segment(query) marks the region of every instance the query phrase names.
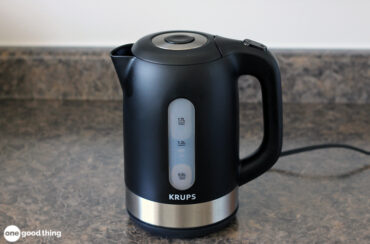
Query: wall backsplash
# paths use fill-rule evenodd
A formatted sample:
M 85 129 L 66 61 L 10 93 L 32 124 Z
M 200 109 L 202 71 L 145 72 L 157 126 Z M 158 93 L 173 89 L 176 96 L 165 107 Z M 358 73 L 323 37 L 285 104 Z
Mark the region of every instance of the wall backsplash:
M 117 100 L 122 99 L 122 93 L 112 64 L 109 57 L 110 48 L 14 48 L 1 47 L 0 52 L 0 99 L 62 99 Z M 279 62 L 281 70 L 284 102 L 295 103 L 370 103 L 370 51 L 356 51 L 292 50 L 272 50 Z M 260 102 L 260 95 L 258 82 L 252 77 L 244 76 L 239 79 L 239 97 L 242 102 Z

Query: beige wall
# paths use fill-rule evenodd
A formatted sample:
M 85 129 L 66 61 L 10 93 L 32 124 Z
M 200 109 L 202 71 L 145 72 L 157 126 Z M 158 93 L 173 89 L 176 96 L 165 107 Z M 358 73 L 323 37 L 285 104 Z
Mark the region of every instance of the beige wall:
M 255 39 L 275 48 L 370 48 L 370 0 L 272 0 L 267 1 L 257 0 L 247 0 L 243 1 L 229 0 L 220 1 L 216 0 L 159 0 L 155 1 L 91 0 L 0 0 L 0 45 L 63 46 L 113 46 L 134 41 L 146 34 L 162 30 L 177 29 L 186 29 L 203 31 L 240 39 L 245 38 Z

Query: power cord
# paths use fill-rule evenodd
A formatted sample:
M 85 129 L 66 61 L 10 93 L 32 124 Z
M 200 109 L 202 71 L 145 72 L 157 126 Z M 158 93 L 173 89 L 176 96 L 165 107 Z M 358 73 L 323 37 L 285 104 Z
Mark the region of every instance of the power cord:
M 370 151 L 367 151 L 363 149 L 349 145 L 343 144 L 321 144 L 317 145 L 314 145 L 303 147 L 293 149 L 284 151 L 281 152 L 280 157 L 288 156 L 294 154 L 301 153 L 314 150 L 332 148 L 343 148 L 359 152 L 360 153 L 367 155 L 370 155 Z
M 313 180 L 325 180 L 342 179 L 347 178 L 352 176 L 370 169 L 370 165 L 366 165 L 354 170 L 340 174 L 332 175 L 315 175 L 303 174 L 290 171 L 281 169 L 273 168 L 269 170 L 272 172 L 282 174 L 287 176 L 303 178 Z M 363 149 L 349 145 L 343 144 L 320 144 L 318 145 L 314 145 L 303 147 L 288 150 L 281 152 L 280 156 L 282 157 L 291 155 L 305 152 L 314 150 L 332 148 L 342 148 L 352 150 L 366 155 L 370 155 L 370 151 L 367 151 Z

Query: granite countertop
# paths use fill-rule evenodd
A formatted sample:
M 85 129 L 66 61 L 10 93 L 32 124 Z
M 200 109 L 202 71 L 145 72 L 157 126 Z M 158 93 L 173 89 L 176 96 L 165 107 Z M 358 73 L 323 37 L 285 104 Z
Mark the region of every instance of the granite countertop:
M 0 100 L 0 230 L 11 224 L 17 225 L 21 230 L 51 229 L 63 232 L 61 238 L 26 237 L 19 243 L 213 243 L 370 243 L 370 158 L 364 155 L 343 149 L 323 150 L 281 158 L 273 168 L 264 175 L 240 188 L 240 205 L 236 220 L 226 229 L 202 238 L 187 240 L 174 239 L 170 240 L 150 235 L 135 225 L 129 218 L 125 208 L 124 180 L 123 175 L 122 101 Z M 284 104 L 284 149 L 319 143 L 337 142 L 350 144 L 370 150 L 370 104 L 357 105 L 333 104 Z M 241 104 L 241 157 L 255 150 L 261 138 L 261 108 L 259 104 Z M 6 243 L 1 234 L 0 243 Z

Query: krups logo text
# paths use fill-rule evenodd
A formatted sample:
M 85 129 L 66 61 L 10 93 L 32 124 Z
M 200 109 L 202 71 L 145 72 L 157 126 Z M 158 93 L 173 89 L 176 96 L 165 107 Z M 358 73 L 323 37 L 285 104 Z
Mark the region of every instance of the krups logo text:
M 169 194 L 169 200 L 195 200 L 196 198 L 196 194 Z

